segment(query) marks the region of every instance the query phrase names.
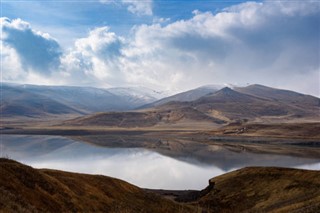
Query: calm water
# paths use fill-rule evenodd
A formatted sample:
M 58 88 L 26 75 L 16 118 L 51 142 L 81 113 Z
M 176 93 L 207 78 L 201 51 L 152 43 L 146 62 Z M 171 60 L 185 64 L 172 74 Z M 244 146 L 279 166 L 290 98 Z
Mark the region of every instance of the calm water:
M 1 146 L 2 156 L 6 156 L 37 168 L 48 168 L 76 172 L 94 174 L 101 174 L 122 179 L 141 187 L 148 188 L 177 189 L 201 189 L 207 186 L 208 180 L 213 177 L 246 166 L 276 166 L 320 170 L 320 160 L 286 156 L 262 154 L 242 153 L 227 151 L 213 155 L 209 162 L 194 158 L 178 158 L 168 157 L 152 151 L 140 148 L 110 148 L 100 147 L 58 136 L 32 136 L 2 135 Z

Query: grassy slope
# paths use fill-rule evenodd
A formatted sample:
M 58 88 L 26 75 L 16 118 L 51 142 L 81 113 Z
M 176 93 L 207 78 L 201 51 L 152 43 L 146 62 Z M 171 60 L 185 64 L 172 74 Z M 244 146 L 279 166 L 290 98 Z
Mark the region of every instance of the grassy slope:
M 207 191 L 188 205 L 176 203 L 120 180 L 104 176 L 80 174 L 46 169 L 34 169 L 11 160 L 0 159 L 0 212 L 209 212 L 320 212 L 320 172 L 303 170 L 280 168 L 263 168 L 259 167 L 245 168 L 216 177 L 210 180 L 215 183 L 214 188 Z M 193 210 L 189 205 L 194 205 Z
M 38 170 L 10 160 L 4 159 L 0 159 L 0 212 L 190 212 L 190 208 L 181 205 L 151 193 L 147 193 L 142 189 L 120 180 L 104 176 L 79 174 L 67 172 L 51 170 Z
M 320 171 L 310 171 L 294 169 L 278 168 L 246 168 L 225 174 L 210 180 L 215 182 L 215 187 L 211 192 L 196 202 L 200 205 L 215 212 L 320 212 Z

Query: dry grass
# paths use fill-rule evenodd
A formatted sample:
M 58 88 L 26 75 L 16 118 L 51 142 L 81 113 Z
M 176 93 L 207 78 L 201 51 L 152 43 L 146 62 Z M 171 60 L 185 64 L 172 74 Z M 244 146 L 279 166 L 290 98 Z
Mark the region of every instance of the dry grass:
M 178 203 L 132 185 L 123 181 L 105 176 L 80 174 L 46 169 L 34 169 L 14 161 L 6 159 L 0 159 L 0 169 L 1 173 L 0 180 L 0 212 L 117 212 L 121 213 L 132 212 L 182 212 L 256 212 L 320 212 L 320 172 L 303 170 L 280 168 L 245 168 L 211 179 L 215 186 L 203 190 L 194 198 L 192 203 Z M 174 192 L 186 196 L 186 192 Z
M 215 182 L 215 188 L 208 194 L 199 200 L 197 203 L 214 211 L 219 212 L 320 212 L 320 172 L 294 169 L 278 168 L 257 168 L 246 168 L 229 173 L 212 179 L 211 181 Z
M 123 181 L 105 176 L 80 174 L 51 170 L 37 170 L 11 160 L 4 159 L 0 159 L 0 169 L 1 173 L 0 180 L 0 212 L 120 212 L 194 212 L 192 208 L 163 198 L 152 193 L 148 193 L 137 187 Z

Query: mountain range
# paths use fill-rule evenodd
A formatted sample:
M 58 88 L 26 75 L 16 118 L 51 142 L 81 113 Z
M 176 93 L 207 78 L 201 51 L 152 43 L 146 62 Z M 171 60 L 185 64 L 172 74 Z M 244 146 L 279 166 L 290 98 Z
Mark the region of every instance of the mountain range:
M 276 89 L 260 85 L 250 85 L 252 86 L 233 88 L 225 87 L 219 90 L 210 92 L 190 101 L 184 101 L 187 93 L 191 94 L 197 90 L 193 90 L 173 96 L 165 98 L 150 104 L 147 108 L 143 107 L 138 110 L 127 112 L 108 112 L 91 115 L 74 119 L 66 122 L 67 125 L 87 125 L 129 127 L 144 127 L 168 125 L 168 124 L 191 125 L 202 122 L 214 125 L 218 125 L 235 122 L 245 122 L 249 121 L 254 122 L 288 122 L 294 120 L 307 120 L 318 121 L 320 116 L 320 99 L 309 95 L 305 95 L 291 91 Z
M 19 116 L 40 118 L 44 116 L 57 115 L 72 115 L 77 118 L 70 120 L 64 123 L 70 125 L 88 125 L 130 127 L 144 127 L 174 124 L 180 124 L 196 122 L 203 122 L 217 125 L 235 122 L 258 121 L 287 121 L 299 119 L 304 120 L 317 120 L 320 116 L 320 98 L 287 90 L 277 89 L 256 84 L 245 87 L 237 87 L 207 86 L 201 87 L 171 96 L 163 97 L 164 93 L 141 87 L 101 89 L 89 87 L 43 86 L 9 84 L 3 83 L 1 90 L 2 95 L 1 108 L 2 118 Z
M 143 105 L 153 102 L 164 96 L 162 93 L 149 89 L 141 87 L 137 87 L 102 89 L 90 87 L 53 86 L 22 85 L 16 84 L 2 83 L 1 90 L 2 98 L 0 108 L 3 117 L 23 116 L 24 117 L 39 117 L 57 115 L 77 115 L 77 116 L 96 112 L 115 111 L 120 111 L 131 110 Z
M 188 101 L 192 101 L 196 100 L 201 97 L 217 91 L 223 88 L 223 86 L 221 85 L 208 85 L 206 86 L 198 87 L 198 88 L 190 90 L 180 93 L 170 96 L 166 97 L 146 105 L 140 107 L 141 109 L 145 108 L 149 108 L 159 106 L 168 103 L 168 102 L 177 101 L 183 102 Z

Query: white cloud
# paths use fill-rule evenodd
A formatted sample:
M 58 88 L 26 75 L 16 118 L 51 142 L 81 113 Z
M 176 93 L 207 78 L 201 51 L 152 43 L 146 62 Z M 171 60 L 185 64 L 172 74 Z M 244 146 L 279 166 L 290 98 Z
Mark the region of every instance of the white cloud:
M 195 11 L 190 19 L 177 21 L 170 24 L 161 24 L 162 20 L 150 25 L 135 26 L 127 37 L 119 37 L 107 27 L 96 28 L 89 33 L 87 37 L 79 39 L 75 42 L 74 47 L 60 57 L 60 71 L 51 78 L 62 83 L 97 86 L 121 86 L 138 84 L 157 89 L 170 90 L 184 90 L 206 84 L 221 84 L 226 83 L 237 84 L 256 83 L 285 88 L 312 94 L 319 95 L 319 69 L 320 5 L 316 2 L 281 2 L 268 1 L 261 3 L 252 2 L 240 4 L 226 9 L 216 14 L 209 12 Z M 12 48 L 7 50 L 7 61 L 14 61 L 18 54 Z M 30 27 L 21 21 L 17 28 Z
M 137 82 L 143 82 L 147 76 L 158 81 L 154 82 L 170 88 L 186 89 L 203 84 L 214 83 L 236 83 L 240 84 L 253 83 L 259 83 L 296 90 L 300 88 L 305 92 L 319 95 L 319 78 L 309 78 L 320 71 L 319 66 L 320 8 L 316 2 L 295 3 L 271 2 L 257 3 L 251 2 L 234 6 L 216 14 L 208 12 L 203 13 L 196 11 L 191 19 L 178 21 L 163 27 L 158 24 L 137 26 L 129 47 L 124 48 L 123 52 L 126 62 L 126 70 L 134 69 L 128 73 L 136 73 L 132 78 Z M 299 86 L 302 82 L 309 86 Z
M 56 40 L 55 40 L 48 34 L 33 30 L 28 23 L 20 19 L 15 19 L 11 20 L 7 18 L 1 18 L 1 28 L 2 34 L 1 41 L 3 45 L 5 50 L 5 54 L 10 54 L 13 59 L 9 59 L 17 61 L 12 66 L 19 66 L 16 64 L 19 60 L 21 69 L 26 72 L 37 72 L 42 75 L 50 75 L 58 67 L 60 62 L 59 60 L 61 53 L 60 47 Z M 8 57 L 2 56 L 6 58 Z
M 153 14 L 152 11 L 152 0 L 145 0 L 141 1 L 135 0 L 122 0 L 122 3 L 128 6 L 128 11 L 130 11 L 132 13 L 140 15 L 149 15 L 149 16 Z
M 140 15 L 146 15 L 150 16 L 153 15 L 152 6 L 153 3 L 152 0 L 112 0 L 100 0 L 101 3 L 106 4 L 122 4 L 126 6 L 128 11 L 134 14 Z
M 95 81 L 99 81 L 99 84 L 104 86 L 111 85 L 107 82 L 117 82 L 121 77 L 121 71 L 119 67 L 119 60 L 121 56 L 121 50 L 124 40 L 122 37 L 118 37 L 115 33 L 109 31 L 109 27 L 101 27 L 93 30 L 89 33 L 88 37 L 76 40 L 75 44 L 73 49 L 69 50 L 61 59 L 62 63 L 60 68 L 68 75 L 73 76 L 73 75 L 82 77 L 78 80 L 90 82 Z
M 104 4 L 108 4 L 115 3 L 115 0 L 100 0 L 100 2 Z
M 2 65 L 1 70 L 2 78 L 8 81 L 12 81 L 23 78 L 26 74 L 23 70 L 21 66 L 19 57 L 15 50 L 9 46 L 4 44 L 3 43 L 1 40 L 1 47 L 2 45 L 1 54 L 1 59 Z
M 161 24 L 169 22 L 171 19 L 169 18 L 155 17 L 153 19 L 153 24 L 157 24 L 157 23 Z

